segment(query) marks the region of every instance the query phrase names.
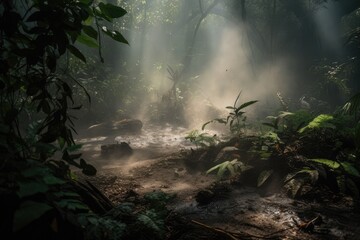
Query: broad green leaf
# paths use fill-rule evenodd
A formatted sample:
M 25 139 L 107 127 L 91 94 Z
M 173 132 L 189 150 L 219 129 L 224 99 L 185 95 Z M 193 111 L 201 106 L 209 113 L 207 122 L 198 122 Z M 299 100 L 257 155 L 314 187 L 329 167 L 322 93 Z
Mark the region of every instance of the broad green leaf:
M 342 162 L 340 163 L 341 165 L 344 169 L 346 173 L 353 176 L 360 177 L 360 173 L 359 172 L 351 163 L 347 162 Z
M 75 47 L 71 45 L 68 45 L 67 48 L 72 54 L 81 60 L 86 63 L 86 59 L 84 55 Z
M 43 177 L 43 181 L 48 185 L 60 185 L 66 183 L 65 181 L 52 175 L 46 175 Z
M 323 164 L 333 169 L 336 169 L 340 167 L 340 164 L 337 162 L 332 160 L 326 159 L 308 159 L 311 161 Z
M 99 3 L 99 7 L 102 12 L 102 13 L 111 18 L 119 18 L 123 16 L 127 13 L 123 8 L 110 4 L 109 3 L 105 4 L 101 2 Z
M 84 34 L 85 33 L 92 38 L 96 40 L 97 40 L 98 36 L 98 32 L 91 26 L 87 26 L 85 24 L 83 27 Z
M 92 25 L 93 21 L 94 21 L 94 17 L 93 16 L 89 16 L 84 22 L 83 20 L 83 26 L 88 26 Z
M 40 182 L 36 182 L 32 181 L 33 182 L 28 181 L 30 182 L 19 182 L 19 190 L 17 191 L 17 195 L 21 198 L 33 195 L 40 193 L 44 193 L 48 191 L 48 186 L 45 184 Z
M 226 170 L 229 163 L 229 161 L 225 161 L 224 163 L 220 164 L 219 169 L 217 174 L 218 178 L 222 178 Z
M 326 128 L 335 129 L 336 127 L 331 121 L 333 120 L 333 116 L 326 114 L 321 114 L 315 118 L 306 126 L 302 128 L 297 132 L 302 133 L 308 130 L 315 129 Z
M 208 174 L 212 172 L 220 167 L 221 166 L 217 165 L 213 167 L 206 171 L 206 174 Z
M 97 42 L 91 37 L 87 35 L 83 34 L 81 34 L 77 37 L 76 41 L 77 41 L 89 47 L 94 48 L 98 48 L 99 46 Z
M 273 173 L 275 171 L 271 170 L 266 170 L 262 171 L 259 175 L 257 183 L 257 187 L 258 187 L 262 186 Z
M 227 166 L 227 168 L 230 172 L 231 176 L 235 176 L 236 172 L 235 173 L 235 169 L 232 163 L 229 163 Z
M 251 101 L 244 103 L 237 108 L 237 110 L 240 110 L 249 106 L 259 101 L 257 100 L 253 100 L 255 101 Z
M 47 212 L 52 209 L 52 207 L 44 203 L 37 202 L 31 201 L 25 201 L 25 202 L 21 204 L 19 208 L 15 211 L 13 223 L 13 231 L 16 231 L 15 232 L 20 230 L 40 217 Z
M 113 31 L 109 30 L 104 26 L 103 25 L 102 30 L 103 32 L 114 40 L 122 43 L 129 44 L 127 40 L 123 37 L 121 33 L 117 31 Z

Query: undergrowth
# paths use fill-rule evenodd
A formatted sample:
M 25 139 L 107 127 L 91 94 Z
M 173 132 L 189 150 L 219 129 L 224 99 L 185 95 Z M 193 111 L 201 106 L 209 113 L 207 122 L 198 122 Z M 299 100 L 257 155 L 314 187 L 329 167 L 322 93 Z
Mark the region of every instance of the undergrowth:
M 347 112 L 336 112 L 332 114 L 314 114 L 307 110 L 289 111 L 282 111 L 276 116 L 268 116 L 264 123 L 264 128 L 259 136 L 251 138 L 251 143 L 247 144 L 248 136 L 241 135 L 238 130 L 232 132 L 234 121 L 245 121 L 246 117 L 241 109 L 251 105 L 257 101 L 251 101 L 236 107 L 239 95 L 227 118 L 214 119 L 204 124 L 203 128 L 211 122 L 218 122 L 229 126 L 231 131 L 238 139 L 235 143 L 231 143 L 231 154 L 223 157 L 223 149 L 227 149 L 226 144 L 220 145 L 212 159 L 213 166 L 205 172 L 209 174 L 215 172 L 219 180 L 226 178 L 245 180 L 244 176 L 254 175 L 251 185 L 262 187 L 273 185 L 275 181 L 280 183 L 290 196 L 294 198 L 306 196 L 319 186 L 325 185 L 336 194 L 351 195 L 357 202 L 360 198 L 360 175 L 359 150 L 360 128 L 356 116 Z M 350 109 L 350 103 L 346 103 L 345 108 Z M 203 147 L 208 147 L 203 143 Z M 358 102 L 352 100 L 355 104 Z

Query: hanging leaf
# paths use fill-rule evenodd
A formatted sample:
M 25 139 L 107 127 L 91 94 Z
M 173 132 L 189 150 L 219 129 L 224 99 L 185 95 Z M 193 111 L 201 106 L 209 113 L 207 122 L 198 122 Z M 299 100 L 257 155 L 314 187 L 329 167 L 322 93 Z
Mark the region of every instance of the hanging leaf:
M 103 14 L 104 14 L 110 18 L 119 18 L 123 16 L 127 13 L 123 8 L 107 3 L 107 4 L 100 2 L 99 5 L 99 7 Z
M 77 37 L 76 41 L 85 45 L 92 48 L 98 48 L 99 46 L 97 42 L 91 37 L 87 35 L 83 34 L 81 34 Z M 97 38 L 97 35 L 96 36 Z
M 113 31 L 109 30 L 104 26 L 103 25 L 102 30 L 103 32 L 114 40 L 122 43 L 129 44 L 127 40 L 123 37 L 121 33 L 117 31 Z
M 81 60 L 86 63 L 86 59 L 84 55 L 75 47 L 71 45 L 67 45 L 67 49 L 75 56 Z
M 83 28 L 84 33 L 91 37 L 92 38 L 96 40 L 97 40 L 98 36 L 98 33 L 92 26 L 84 25 Z
M 346 173 L 353 176 L 360 177 L 360 173 L 359 172 L 351 163 L 347 162 L 342 162 L 340 163 L 341 165 L 344 169 Z

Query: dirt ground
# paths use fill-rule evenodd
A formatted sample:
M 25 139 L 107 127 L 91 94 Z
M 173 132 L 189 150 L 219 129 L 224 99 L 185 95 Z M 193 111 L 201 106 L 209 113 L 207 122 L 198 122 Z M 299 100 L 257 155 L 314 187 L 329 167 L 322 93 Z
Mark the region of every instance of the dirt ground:
M 175 193 L 177 197 L 169 206 L 171 211 L 169 233 L 168 239 L 360 239 L 360 211 L 354 211 L 354 204 L 351 198 L 341 196 L 335 197 L 331 196 L 314 199 L 296 200 L 288 198 L 282 191 L 264 194 L 260 189 L 245 186 L 240 183 L 227 181 L 218 184 L 215 175 L 207 175 L 202 171 L 195 171 L 190 168 L 187 162 L 187 157 L 193 145 L 185 140 L 186 129 L 167 127 L 159 129 L 153 128 L 144 129 L 140 135 L 132 136 L 102 136 L 78 138 L 78 142 L 83 144 L 84 157 L 99 170 L 96 177 L 84 177 L 98 187 L 109 199 L 115 203 L 123 202 L 137 194 L 141 195 L 147 192 L 161 190 L 167 193 Z M 101 145 L 114 143 L 126 140 L 134 150 L 133 154 L 127 158 L 107 157 L 101 156 Z M 204 203 L 200 198 L 211 199 Z

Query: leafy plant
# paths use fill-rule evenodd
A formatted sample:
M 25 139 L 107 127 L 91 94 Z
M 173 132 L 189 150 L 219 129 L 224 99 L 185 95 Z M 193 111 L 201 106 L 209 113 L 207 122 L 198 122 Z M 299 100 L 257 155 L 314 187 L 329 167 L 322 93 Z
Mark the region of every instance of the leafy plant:
M 79 214 L 78 219 L 79 223 L 85 228 L 85 239 L 128 239 L 132 238 L 139 239 L 149 239 L 149 235 L 154 239 L 163 239 L 165 231 L 165 220 L 168 215 L 169 211 L 166 206 L 170 201 L 174 199 L 175 195 L 167 194 L 161 191 L 156 191 L 154 192 L 146 193 L 143 198 L 139 199 L 141 206 L 139 209 L 138 205 L 131 202 L 124 202 L 114 207 L 105 214 L 100 217 L 92 213 L 87 213 Z
M 77 152 L 80 146 L 76 145 L 73 138 L 75 118 L 69 112 L 80 109 L 81 105 L 75 103 L 73 95 L 72 84 L 82 86 L 76 79 L 62 78 L 58 71 L 59 60 L 67 54 L 71 54 L 85 63 L 87 59 L 79 49 L 78 43 L 90 47 L 99 47 L 99 54 L 102 61 L 100 34 L 108 35 L 117 42 L 127 43 L 120 33 L 109 29 L 104 24 L 126 14 L 125 10 L 112 4 L 87 0 L 80 1 L 70 0 L 60 0 L 58 1 L 25 1 L 21 3 L 14 1 L 2 1 L 0 21 L 0 102 L 0 152 L 2 157 L 0 161 L 0 185 L 3 190 L 0 198 L 12 202 L 1 206 L 1 223 L 5 222 L 15 216 L 14 221 L 7 230 L 2 228 L 8 234 L 25 234 L 24 228 L 36 235 L 48 231 L 52 234 L 57 234 L 56 223 L 65 221 L 70 224 L 66 216 L 91 211 L 99 213 L 101 208 L 105 210 L 92 194 L 91 189 L 79 184 L 72 179 L 70 166 L 80 168 L 84 174 L 95 175 L 96 169 L 81 158 L 81 153 Z M 31 229 L 33 222 L 42 222 L 43 229 Z M 53 223 L 44 220 L 49 217 Z
M 301 195 L 303 186 L 309 183 L 312 185 L 316 184 L 321 177 L 329 182 L 331 180 L 327 177 L 330 175 L 335 175 L 336 179 L 335 185 L 336 185 L 341 193 L 346 193 L 346 191 L 350 191 L 354 198 L 359 199 L 359 189 L 355 182 L 354 182 L 353 178 L 360 178 L 360 173 L 358 169 L 354 167 L 353 163 L 346 161 L 336 161 L 328 159 L 322 159 L 319 158 L 315 159 L 309 159 L 309 167 L 306 167 L 294 173 L 289 174 L 285 180 L 285 184 L 289 186 L 291 193 L 291 197 L 296 197 Z M 311 162 L 315 163 L 315 165 L 310 163 Z
M 305 133 L 303 132 L 319 129 L 323 129 L 327 128 L 331 129 L 335 129 L 336 127 L 332 122 L 334 118 L 333 116 L 326 114 L 321 114 L 312 120 L 309 124 L 304 127 L 300 129 L 299 128 L 299 133 Z
M 205 132 L 204 133 L 200 133 L 199 130 L 194 130 L 190 132 L 189 132 L 187 136 L 184 138 L 186 139 L 193 143 L 197 146 L 205 147 L 214 145 L 220 141 L 218 137 L 216 135 L 212 135 L 212 136 Z
M 275 130 L 279 130 L 281 122 L 282 123 L 284 124 L 284 119 L 288 116 L 295 114 L 291 112 L 287 112 L 281 111 L 278 116 L 268 116 L 265 118 L 272 121 L 269 123 L 267 122 L 263 123 L 263 125 L 271 127 L 275 129 Z M 283 127 L 284 129 L 284 126 Z
M 202 129 L 203 131 L 207 125 L 211 123 L 216 122 L 230 126 L 229 127 L 229 129 L 232 134 L 237 135 L 241 134 L 242 132 L 245 127 L 246 116 L 245 115 L 244 116 L 245 112 L 241 110 L 259 101 L 256 100 L 250 101 L 244 103 L 237 107 L 237 104 L 241 94 L 241 92 L 240 92 L 237 97 L 235 101 L 233 106 L 227 106 L 226 108 L 230 110 L 230 111 L 229 115 L 225 118 L 217 118 L 207 122 L 203 124 Z
M 265 118 L 269 120 L 272 122 L 264 122 L 263 125 L 271 127 L 279 133 L 283 133 L 286 134 L 291 133 L 291 134 L 297 131 L 303 126 L 309 123 L 313 117 L 308 111 L 303 110 L 299 110 L 294 112 L 282 111 L 279 112 L 278 116 L 269 116 Z
M 252 166 L 244 164 L 243 162 L 238 160 L 239 159 L 234 159 L 230 161 L 226 161 L 215 166 L 207 170 L 206 174 L 208 174 L 212 172 L 217 170 L 217 175 L 218 179 L 220 179 L 224 178 L 226 172 L 228 172 L 230 173 L 230 177 L 233 177 L 242 173 L 243 172 L 248 170 L 252 168 Z

